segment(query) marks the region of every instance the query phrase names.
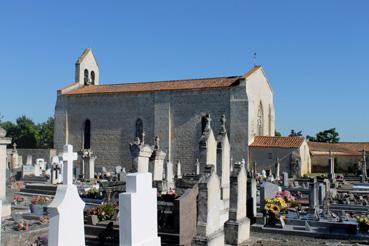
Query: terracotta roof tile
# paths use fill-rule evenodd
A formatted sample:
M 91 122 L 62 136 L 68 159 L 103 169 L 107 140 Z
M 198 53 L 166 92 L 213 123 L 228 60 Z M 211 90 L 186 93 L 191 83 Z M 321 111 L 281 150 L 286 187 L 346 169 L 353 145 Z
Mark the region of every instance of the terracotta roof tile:
M 364 149 L 369 152 L 369 142 L 346 142 L 332 143 L 312 142 L 308 141 L 309 148 L 310 150 L 313 155 L 316 154 L 326 154 L 330 152 L 331 150 L 334 155 L 362 155 L 361 151 Z
M 67 95 L 89 94 L 102 93 L 132 92 L 158 91 L 179 90 L 204 89 L 218 88 L 227 87 L 231 86 L 235 84 L 240 80 L 246 78 L 258 70 L 262 66 L 255 66 L 242 76 L 219 77 L 211 78 L 201 78 L 197 79 L 177 80 L 164 81 L 152 82 L 141 82 L 129 83 L 117 84 L 95 85 L 84 86 L 64 92 L 64 94 L 62 90 L 62 94 Z M 84 53 L 77 62 L 81 60 L 89 51 L 87 48 Z
M 100 85 L 92 85 L 80 87 L 65 93 L 63 93 L 66 95 L 82 94 L 101 93 L 131 92 L 158 91 L 179 90 L 198 89 L 228 87 L 239 81 L 243 77 L 236 76 L 231 77 L 207 78 L 198 79 L 180 80 L 165 81 L 153 82 L 142 82 L 132 83 Z
M 297 136 L 287 137 L 280 137 L 274 136 L 276 137 L 270 136 L 255 136 L 253 143 L 249 146 L 252 147 L 260 147 L 281 148 L 297 148 L 301 146 L 304 141 L 304 137 Z

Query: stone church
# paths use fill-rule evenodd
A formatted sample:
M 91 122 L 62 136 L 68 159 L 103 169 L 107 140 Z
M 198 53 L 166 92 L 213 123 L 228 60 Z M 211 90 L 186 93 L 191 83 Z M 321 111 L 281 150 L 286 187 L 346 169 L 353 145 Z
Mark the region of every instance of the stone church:
M 64 144 L 72 144 L 76 149 L 90 149 L 97 155 L 96 166 L 103 165 L 108 168 L 119 165 L 131 168 L 132 162 L 129 149 L 129 143 L 134 141 L 135 137 L 139 137 L 149 144 L 153 144 L 155 136 L 160 137 L 160 146 L 167 154 L 167 159 L 174 162 L 181 161 L 184 172 L 193 172 L 195 163 L 199 153 L 199 141 L 201 137 L 203 125 L 202 120 L 205 115 L 209 113 L 212 120 L 211 125 L 215 135 L 219 134 L 221 115 L 225 115 L 227 132 L 230 140 L 231 148 L 231 155 L 234 161 L 248 160 L 248 147 L 255 136 L 274 136 L 275 128 L 275 113 L 272 88 L 261 66 L 256 66 L 243 75 L 224 77 L 189 79 L 152 82 L 140 82 L 116 84 L 100 84 L 100 73 L 98 64 L 91 49 L 86 49 L 78 59 L 75 65 L 75 82 L 57 91 L 57 100 L 55 108 L 55 131 L 54 140 L 57 151 L 61 151 Z

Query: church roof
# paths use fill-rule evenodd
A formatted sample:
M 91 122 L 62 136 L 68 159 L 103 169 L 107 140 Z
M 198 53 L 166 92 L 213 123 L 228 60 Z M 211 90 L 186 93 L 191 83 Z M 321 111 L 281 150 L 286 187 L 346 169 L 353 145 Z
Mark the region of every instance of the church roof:
M 180 90 L 205 89 L 220 88 L 225 87 L 229 87 L 236 84 L 241 80 L 246 78 L 262 67 L 260 66 L 255 66 L 243 76 L 218 77 L 210 78 L 189 79 L 181 80 L 175 80 L 152 82 L 137 82 L 133 83 L 93 85 L 83 86 L 71 90 L 65 91 L 63 94 L 63 89 L 59 90 L 62 94 L 67 95 L 87 94 L 106 93 L 133 92 L 161 91 Z M 68 86 L 64 88 L 69 88 Z
M 333 143 L 313 142 L 309 141 L 308 143 L 310 151 L 312 155 L 328 155 L 330 150 L 331 151 L 333 155 L 343 155 L 358 156 L 362 155 L 362 151 L 364 150 L 369 151 L 369 142 L 345 142 Z
M 278 148 L 298 148 L 302 145 L 305 140 L 304 137 L 298 136 L 278 137 L 280 136 L 256 136 L 250 146 L 251 147 L 257 147 Z

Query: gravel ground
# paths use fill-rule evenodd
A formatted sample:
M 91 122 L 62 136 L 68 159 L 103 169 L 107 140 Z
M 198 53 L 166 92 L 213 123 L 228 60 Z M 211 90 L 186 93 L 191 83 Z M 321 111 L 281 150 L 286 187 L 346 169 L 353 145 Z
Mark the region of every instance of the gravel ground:
M 287 235 L 273 234 L 267 233 L 251 232 L 251 236 L 250 240 L 246 243 L 242 244 L 242 246 L 301 246 L 305 245 L 314 246 L 328 245 L 330 246 L 363 245 L 369 245 L 369 241 L 352 241 L 354 240 L 349 241 L 341 240 L 323 239 L 319 239 L 308 237 L 289 236 Z

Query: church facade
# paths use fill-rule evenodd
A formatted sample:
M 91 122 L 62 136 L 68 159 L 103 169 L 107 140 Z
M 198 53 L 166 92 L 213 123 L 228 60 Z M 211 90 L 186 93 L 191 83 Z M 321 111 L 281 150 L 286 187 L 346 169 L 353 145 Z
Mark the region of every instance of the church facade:
M 137 137 L 149 144 L 153 144 L 155 136 L 160 137 L 160 146 L 167 154 L 167 159 L 173 162 L 180 160 L 185 173 L 194 172 L 194 165 L 199 154 L 199 142 L 202 132 L 202 119 L 206 114 L 210 114 L 212 127 L 214 134 L 218 134 L 221 126 L 220 121 L 221 116 L 225 115 L 227 132 L 230 140 L 232 161 L 248 160 L 248 147 L 255 136 L 274 136 L 275 130 L 275 113 L 273 101 L 273 92 L 261 66 L 255 66 L 245 74 L 238 76 L 150 82 L 127 83 L 121 84 L 100 84 L 100 71 L 96 60 L 91 50 L 87 48 L 76 62 L 75 82 L 63 88 L 58 91 L 55 109 L 55 127 L 54 140 L 57 151 L 61 151 L 64 144 L 71 144 L 77 149 L 90 149 L 97 155 L 96 166 L 102 165 L 110 169 L 114 166 L 120 165 L 130 169 L 132 162 L 128 145 Z

